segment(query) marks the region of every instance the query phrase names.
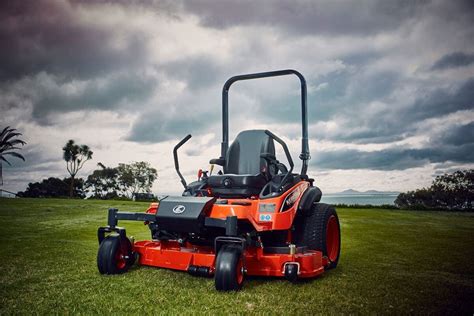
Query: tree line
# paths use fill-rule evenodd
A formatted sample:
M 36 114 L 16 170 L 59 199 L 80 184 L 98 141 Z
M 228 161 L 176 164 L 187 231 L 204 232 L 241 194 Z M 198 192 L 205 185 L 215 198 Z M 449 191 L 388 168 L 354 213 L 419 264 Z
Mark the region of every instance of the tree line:
M 70 197 L 83 198 L 87 197 L 100 199 L 133 198 L 140 194 L 144 194 L 150 196 L 152 186 L 158 175 L 156 170 L 147 162 L 120 163 L 117 167 L 107 167 L 101 163 L 97 163 L 99 168 L 93 171 L 85 180 L 77 177 L 78 172 L 82 169 L 86 162 L 92 159 L 93 153 L 89 146 L 76 144 L 73 140 L 69 140 L 63 148 L 63 158 L 66 163 L 66 169 L 70 176 L 63 179 L 52 177 L 44 179 L 40 182 L 29 183 L 26 190 L 17 194 L 21 197 Z
M 111 199 L 123 198 L 130 199 L 142 193 L 151 193 L 151 189 L 154 182 L 157 178 L 157 171 L 149 163 L 141 161 L 128 164 L 121 163 L 116 167 L 107 167 L 100 163 L 98 165 L 98 169 L 94 170 L 88 175 L 86 179 L 69 177 L 63 179 L 52 177 L 44 179 L 40 182 L 29 183 L 25 191 L 17 193 L 21 197 L 30 197 L 34 198 L 47 197 L 69 197 L 82 198 Z
M 158 175 L 156 170 L 147 162 L 134 162 L 130 164 L 121 163 L 116 167 L 107 167 L 99 162 L 98 169 L 94 170 L 85 180 L 81 178 L 76 179 L 77 174 L 83 167 L 86 162 L 92 159 L 93 151 L 86 145 L 79 145 L 70 139 L 63 148 L 63 158 L 66 163 L 66 168 L 70 177 L 60 178 L 51 177 L 38 182 L 30 183 L 24 192 L 19 192 L 18 196 L 29 197 L 74 197 L 83 198 L 87 196 L 100 199 L 127 198 L 132 198 L 140 193 L 145 194 L 151 192 L 151 188 Z M 452 173 L 438 176 L 434 179 L 430 187 L 399 194 L 394 203 L 399 209 L 427 210 L 473 211 L 474 189 L 474 169 L 468 170 L 459 170 Z M 7 158 L 12 157 L 25 161 L 25 157 L 18 152 L 26 142 L 18 138 L 22 135 L 15 129 L 8 126 L 0 132 L 0 185 L 3 185 L 2 168 L 2 163 L 11 164 Z
M 468 170 L 459 170 L 452 173 L 438 176 L 434 179 L 430 187 L 407 192 L 399 194 L 394 203 L 398 207 L 402 209 L 421 210 L 437 210 L 460 211 L 473 211 L 474 189 L 474 169 Z

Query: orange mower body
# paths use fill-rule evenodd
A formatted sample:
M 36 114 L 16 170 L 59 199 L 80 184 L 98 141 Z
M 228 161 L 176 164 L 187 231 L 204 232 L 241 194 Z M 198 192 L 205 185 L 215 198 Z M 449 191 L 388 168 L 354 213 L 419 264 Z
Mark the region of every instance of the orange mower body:
M 309 155 L 307 130 L 306 83 L 300 72 L 290 70 L 234 76 L 225 83 L 223 91 L 223 137 L 221 157 L 210 161 L 212 166 L 219 165 L 223 169 L 213 176 L 211 172 L 199 170 L 197 181 L 187 184 L 179 170 L 177 150 L 192 137 L 187 135 L 174 149 L 175 166 L 184 188 L 183 196 L 166 196 L 157 203 L 152 203 L 146 212 L 140 213 L 120 212 L 116 209 L 109 209 L 107 226 L 98 228 L 99 249 L 97 259 L 98 269 L 103 274 L 116 274 L 125 272 L 134 264 L 184 271 L 197 276 L 214 277 L 216 289 L 221 291 L 240 290 L 246 276 L 263 276 L 284 277 L 293 282 L 299 279 L 316 277 L 326 270 L 336 267 L 339 260 L 341 235 L 338 217 L 334 207 L 319 202 L 322 194 L 307 175 Z M 228 142 L 228 91 L 232 83 L 236 81 L 287 75 L 297 75 L 301 82 L 303 135 L 301 159 L 302 163 L 301 173 L 293 173 L 294 164 L 287 146 L 283 140 L 268 130 L 250 130 L 241 132 L 229 147 Z M 150 228 L 151 240 L 135 241 L 127 237 L 125 228 L 119 227 L 118 222 L 125 220 L 142 221 Z M 280 144 L 284 150 L 289 167 L 277 160 L 275 153 L 275 143 Z

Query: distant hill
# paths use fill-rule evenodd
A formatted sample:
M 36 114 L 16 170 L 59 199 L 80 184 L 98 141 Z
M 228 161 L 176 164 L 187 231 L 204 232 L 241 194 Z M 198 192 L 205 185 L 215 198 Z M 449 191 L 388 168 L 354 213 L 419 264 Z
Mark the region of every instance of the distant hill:
M 337 193 L 334 194 L 360 194 L 361 192 L 356 190 L 350 189 L 348 189 L 341 192 Z
M 399 192 L 393 191 L 379 191 L 375 190 L 359 191 L 352 189 L 348 189 L 341 192 L 336 193 L 332 193 L 335 195 L 364 195 L 369 194 L 373 195 L 380 194 L 386 195 L 387 194 L 399 194 Z

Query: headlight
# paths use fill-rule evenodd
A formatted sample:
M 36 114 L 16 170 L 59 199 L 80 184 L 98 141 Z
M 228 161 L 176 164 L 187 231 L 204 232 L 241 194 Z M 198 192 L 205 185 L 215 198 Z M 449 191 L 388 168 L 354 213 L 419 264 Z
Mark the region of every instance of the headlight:
M 300 190 L 296 189 L 286 197 L 282 205 L 281 210 L 281 211 L 285 211 L 287 210 L 294 205 L 294 204 L 298 199 L 300 195 Z

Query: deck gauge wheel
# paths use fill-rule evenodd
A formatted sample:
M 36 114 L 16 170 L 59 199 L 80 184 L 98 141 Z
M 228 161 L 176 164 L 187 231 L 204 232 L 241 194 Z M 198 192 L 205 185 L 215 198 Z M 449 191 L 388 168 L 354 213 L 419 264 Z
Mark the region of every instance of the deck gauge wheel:
M 135 255 L 132 250 L 132 246 L 130 240 L 127 238 L 120 237 L 119 235 L 110 235 L 104 238 L 99 247 L 97 258 L 97 263 L 100 274 L 120 274 L 126 272 L 133 264 L 135 260 Z
M 295 263 L 289 263 L 284 265 L 284 274 L 286 279 L 291 282 L 296 282 L 298 278 L 298 265 Z
M 244 269 L 242 255 L 242 251 L 239 245 L 232 244 L 228 244 L 222 246 L 217 255 L 215 269 L 215 288 L 220 291 L 237 291 L 241 289 L 244 279 Z

